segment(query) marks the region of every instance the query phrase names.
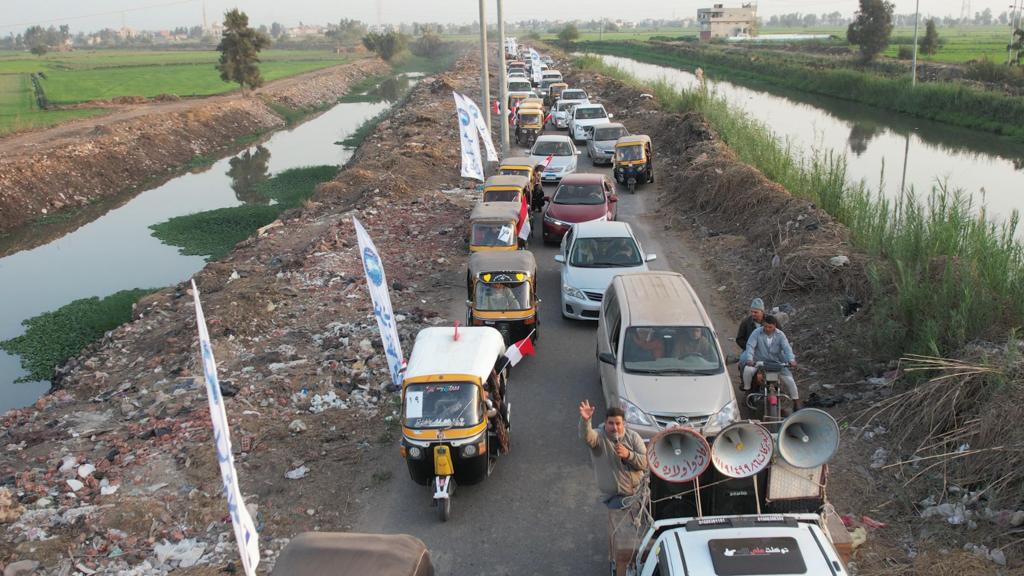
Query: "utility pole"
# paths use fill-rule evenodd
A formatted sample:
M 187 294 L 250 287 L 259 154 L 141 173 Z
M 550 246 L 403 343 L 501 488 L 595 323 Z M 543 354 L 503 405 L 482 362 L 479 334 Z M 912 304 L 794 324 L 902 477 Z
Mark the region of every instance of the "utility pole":
M 507 72 L 505 56 L 506 47 L 505 46 L 506 39 L 505 38 L 503 14 L 503 0 L 497 0 L 497 6 L 499 57 L 499 91 L 501 119 L 501 141 L 502 157 L 508 157 L 510 146 L 507 101 Z M 490 118 L 490 109 L 486 113 Z
M 918 39 L 919 17 L 919 4 L 920 0 L 916 0 L 915 22 L 914 31 L 914 41 L 912 65 L 912 86 L 916 86 L 917 57 L 918 51 Z
M 490 109 L 489 74 L 488 67 L 487 25 L 485 8 L 486 0 L 479 0 L 480 39 L 481 41 L 481 95 L 482 103 L 481 110 L 488 110 L 484 115 L 488 130 L 492 131 L 492 125 Z
M 1010 7 L 1010 13 L 1009 17 L 1010 25 L 1010 39 L 1007 48 L 1007 66 L 1009 66 L 1011 62 L 1011 46 L 1014 41 L 1014 33 L 1017 28 L 1018 0 L 1014 0 L 1014 2 Z

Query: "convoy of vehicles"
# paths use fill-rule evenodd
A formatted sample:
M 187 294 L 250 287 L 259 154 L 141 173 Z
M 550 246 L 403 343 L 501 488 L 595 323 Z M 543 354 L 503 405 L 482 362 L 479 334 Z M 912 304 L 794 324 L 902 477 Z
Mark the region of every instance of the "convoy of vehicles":
M 597 165 L 600 164 L 611 165 L 613 162 L 615 151 L 617 141 L 621 138 L 630 135 L 628 131 L 621 123 L 606 123 L 594 125 L 591 137 L 587 141 L 587 153 L 593 164 Z
M 598 125 L 607 123 L 613 116 L 606 111 L 602 104 L 577 104 L 572 110 L 568 124 L 568 130 L 574 140 L 579 141 L 585 141 L 591 137 L 594 127 Z
M 519 246 L 517 235 L 520 225 L 521 210 L 519 205 L 511 202 L 480 202 L 475 205 L 470 215 L 470 223 L 469 248 L 470 252 L 517 250 Z
M 467 325 L 493 327 L 499 331 L 507 345 L 527 337 L 537 340 L 539 324 L 539 312 L 536 281 L 537 267 L 532 253 L 525 250 L 511 252 L 481 252 L 470 255 L 467 278 Z
M 577 168 L 577 157 L 580 153 L 570 137 L 563 135 L 541 135 L 536 141 L 530 151 L 530 160 L 535 164 L 546 164 L 546 168 L 542 174 L 542 181 L 556 183 L 560 181 L 567 175 L 574 173 Z
M 618 197 L 615 193 L 614 185 L 603 175 L 588 173 L 578 173 L 565 176 L 561 181 L 554 194 L 547 201 L 542 220 L 544 242 L 551 243 L 560 242 L 564 234 L 576 223 L 603 220 L 615 220 L 617 216 L 617 207 Z

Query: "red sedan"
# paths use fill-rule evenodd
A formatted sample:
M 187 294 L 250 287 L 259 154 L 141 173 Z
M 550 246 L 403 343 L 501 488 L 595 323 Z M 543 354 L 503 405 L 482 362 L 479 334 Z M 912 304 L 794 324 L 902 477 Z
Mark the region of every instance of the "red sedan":
M 574 223 L 599 220 L 615 220 L 617 215 L 616 203 L 618 199 L 614 186 L 609 179 L 600 174 L 576 173 L 564 176 L 553 196 L 546 197 L 547 203 L 543 216 L 543 240 L 547 243 L 555 243 L 560 241 L 562 237 Z

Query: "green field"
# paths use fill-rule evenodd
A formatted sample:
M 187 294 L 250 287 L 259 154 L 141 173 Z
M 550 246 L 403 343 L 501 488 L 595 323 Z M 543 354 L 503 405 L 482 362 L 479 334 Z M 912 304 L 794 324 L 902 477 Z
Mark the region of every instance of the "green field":
M 72 118 L 100 114 L 104 110 L 40 110 L 34 101 L 29 73 L 41 73 L 45 75 L 42 85 L 49 102 L 57 106 L 125 96 L 156 96 L 162 94 L 172 94 L 180 96 L 204 96 L 222 93 L 237 89 L 237 85 L 223 82 L 214 67 L 219 55 L 216 51 L 146 51 L 99 50 L 56 53 L 35 57 L 23 52 L 0 52 L 0 135 L 22 130 L 48 126 Z M 351 56 L 341 56 L 329 51 L 300 51 L 271 50 L 263 52 L 261 69 L 265 80 L 270 81 L 351 61 Z

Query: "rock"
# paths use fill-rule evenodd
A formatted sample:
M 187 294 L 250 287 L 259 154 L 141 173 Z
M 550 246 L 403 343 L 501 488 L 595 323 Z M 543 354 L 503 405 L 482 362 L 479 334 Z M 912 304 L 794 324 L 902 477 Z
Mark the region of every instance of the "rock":
M 992 549 L 988 554 L 988 558 L 993 562 L 1000 566 L 1005 566 L 1007 561 L 1005 555 L 1003 551 L 999 549 Z
M 303 465 L 295 469 L 286 472 L 285 477 L 288 479 L 295 480 L 303 478 L 308 474 L 309 469 L 304 465 Z
M 68 455 L 70 456 L 66 456 L 62 459 L 62 463 L 59 469 L 60 473 L 66 473 L 74 470 L 77 465 L 77 457 Z
M 289 431 L 295 433 L 299 433 L 303 432 L 307 430 L 307 425 L 303 421 L 299 419 L 294 419 L 289 425 Z
M 27 576 L 36 571 L 40 564 L 36 561 L 32 560 L 23 560 L 11 563 L 4 569 L 3 576 Z
M 849 258 L 844 255 L 833 256 L 829 261 L 834 268 L 840 268 L 849 264 L 850 262 Z
M 1024 524 L 1024 510 L 1016 511 L 1010 516 L 1009 523 L 1012 527 L 1018 527 Z
M 89 477 L 95 471 L 96 467 L 91 464 L 84 464 L 78 467 L 77 473 L 80 478 L 85 479 Z
M 162 543 L 154 546 L 154 552 L 156 553 L 158 561 L 162 564 L 171 561 L 177 561 L 179 568 L 186 568 L 194 566 L 202 556 L 207 545 L 194 539 L 185 539 L 175 543 L 171 543 L 166 540 Z
M 80 490 L 84 487 L 84 484 L 80 481 L 76 479 L 69 479 L 65 481 L 74 493 Z

